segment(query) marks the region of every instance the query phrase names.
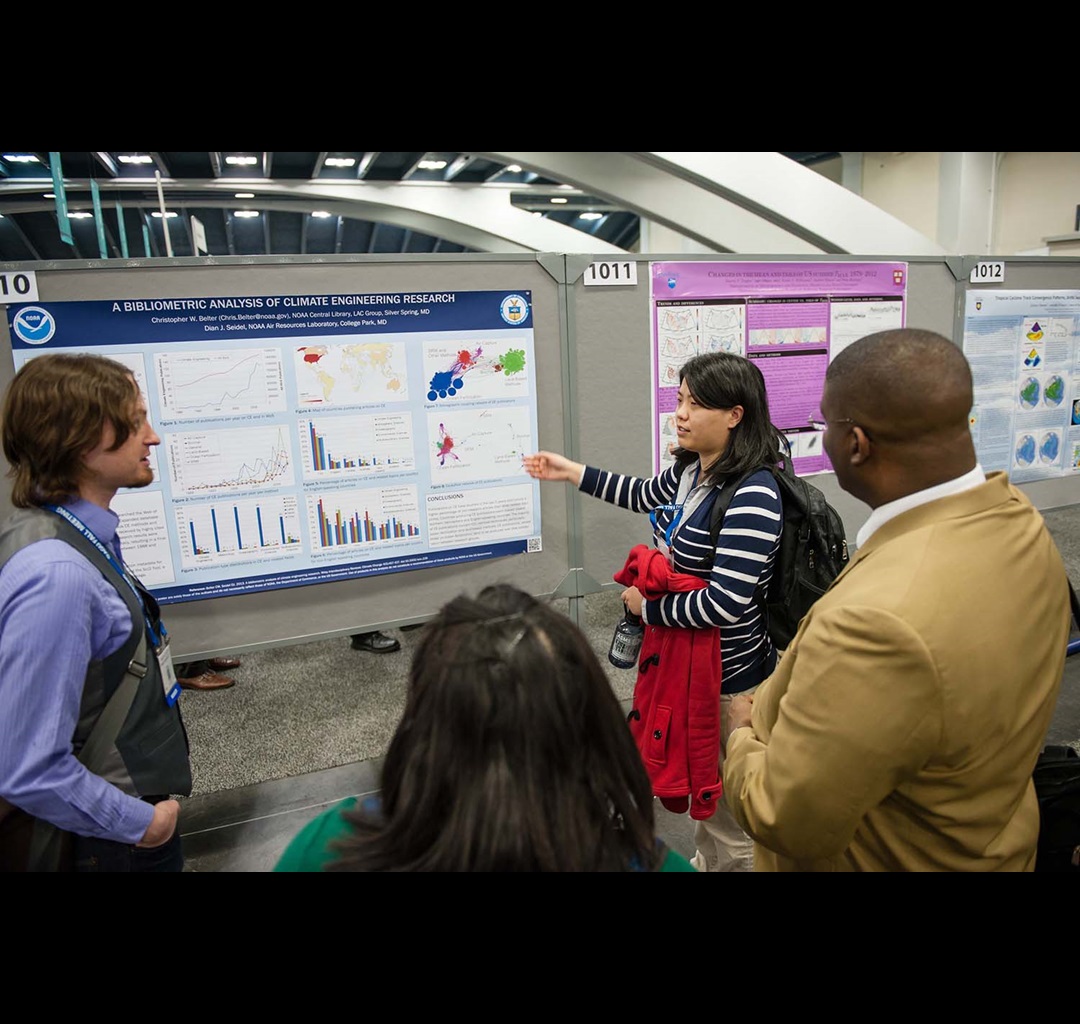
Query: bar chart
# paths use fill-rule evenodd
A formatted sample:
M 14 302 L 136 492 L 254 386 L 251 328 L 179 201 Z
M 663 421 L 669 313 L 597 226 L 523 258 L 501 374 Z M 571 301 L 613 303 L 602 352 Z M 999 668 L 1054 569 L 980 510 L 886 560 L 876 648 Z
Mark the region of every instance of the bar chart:
M 367 475 L 392 471 L 412 471 L 415 467 L 414 442 L 410 413 L 310 417 L 299 420 L 299 429 L 304 479 L 312 480 L 341 476 Z
M 417 488 L 408 486 L 334 492 L 327 494 L 309 496 L 308 520 L 311 525 L 311 547 L 313 551 L 363 547 L 380 547 L 421 537 Z
M 206 567 L 252 557 L 283 557 L 299 553 L 302 545 L 298 503 L 293 495 L 179 506 L 175 511 L 182 564 L 185 568 Z

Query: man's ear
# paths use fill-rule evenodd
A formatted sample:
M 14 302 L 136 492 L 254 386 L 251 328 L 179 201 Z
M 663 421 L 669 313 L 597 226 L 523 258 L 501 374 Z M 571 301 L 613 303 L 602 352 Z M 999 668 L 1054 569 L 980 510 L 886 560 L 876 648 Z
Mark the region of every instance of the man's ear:
M 851 429 L 849 447 L 850 460 L 852 465 L 862 465 L 868 460 L 871 454 L 871 440 L 861 426 L 854 424 Z

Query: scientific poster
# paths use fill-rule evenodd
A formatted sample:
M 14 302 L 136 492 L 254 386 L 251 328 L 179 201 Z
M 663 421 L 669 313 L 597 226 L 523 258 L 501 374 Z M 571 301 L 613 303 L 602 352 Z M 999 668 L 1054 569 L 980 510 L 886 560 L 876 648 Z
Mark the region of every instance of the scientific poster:
M 91 352 L 117 359 L 132 369 L 162 443 L 153 450 L 154 483 L 144 489 L 121 489 L 114 501 L 126 562 L 162 604 L 379 574 L 540 550 L 539 484 L 523 471 L 522 456 L 538 447 L 531 294 L 523 290 L 410 293 L 247 296 L 58 302 L 8 306 L 15 369 L 44 351 Z
M 966 293 L 963 349 L 972 369 L 975 403 L 969 420 L 978 458 L 984 471 L 1005 470 L 1017 483 L 1080 472 L 1080 347 L 1077 330 L 1080 323 L 1080 291 L 973 290 Z
M 691 357 L 704 352 L 729 351 L 756 361 L 765 379 L 772 420 L 791 443 L 795 471 L 803 474 L 831 468 L 822 446 L 822 432 L 814 429 L 809 421 L 820 417 L 820 401 L 827 364 L 849 344 L 870 333 L 904 326 L 907 277 L 907 263 L 668 262 L 651 264 L 654 466 L 657 473 L 673 461 L 671 452 L 675 444 L 674 421 L 681 366 Z

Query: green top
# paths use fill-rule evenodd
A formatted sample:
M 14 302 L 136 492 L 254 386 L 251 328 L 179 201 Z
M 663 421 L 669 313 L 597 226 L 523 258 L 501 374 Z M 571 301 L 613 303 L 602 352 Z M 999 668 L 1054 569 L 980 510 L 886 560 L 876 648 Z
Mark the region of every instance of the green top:
M 353 795 L 329 807 L 313 819 L 291 840 L 273 869 L 276 872 L 321 872 L 337 854 L 329 848 L 331 843 L 349 834 L 350 827 L 342 815 L 357 806 L 358 798 Z M 660 870 L 664 872 L 694 872 L 695 868 L 684 857 L 667 847 L 667 853 Z

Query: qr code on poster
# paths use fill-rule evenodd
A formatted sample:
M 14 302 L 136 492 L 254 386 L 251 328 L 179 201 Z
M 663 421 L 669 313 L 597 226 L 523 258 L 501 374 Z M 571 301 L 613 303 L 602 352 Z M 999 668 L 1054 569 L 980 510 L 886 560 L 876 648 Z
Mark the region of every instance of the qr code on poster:
M 541 537 L 537 536 L 528 538 L 527 543 L 527 552 L 530 553 L 540 552 L 542 549 Z

